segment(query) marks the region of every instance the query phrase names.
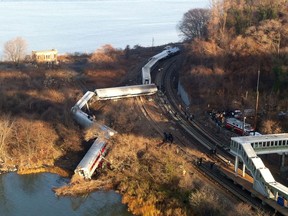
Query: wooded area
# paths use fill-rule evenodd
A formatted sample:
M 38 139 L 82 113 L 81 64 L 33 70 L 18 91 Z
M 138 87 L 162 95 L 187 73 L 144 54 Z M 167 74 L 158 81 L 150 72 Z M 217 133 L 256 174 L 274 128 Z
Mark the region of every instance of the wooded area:
M 204 105 L 210 108 L 221 109 L 238 108 L 236 109 L 255 108 L 257 79 L 258 71 L 261 72 L 259 87 L 260 98 L 259 103 L 259 112 L 266 118 L 274 118 L 280 111 L 284 112 L 288 112 L 288 16 L 287 0 L 278 0 L 274 1 L 270 0 L 240 0 L 238 1 L 228 0 L 222 1 L 212 1 L 212 7 L 209 9 L 193 9 L 188 11 L 184 16 L 178 27 L 186 44 L 187 57 L 185 65 L 185 70 L 181 76 L 181 81 L 189 91 L 191 96 L 191 100 L 194 105 Z M 283 131 L 287 127 L 287 123 L 283 122 L 282 126 L 270 130 L 262 128 L 265 132 L 270 132 L 270 133 Z

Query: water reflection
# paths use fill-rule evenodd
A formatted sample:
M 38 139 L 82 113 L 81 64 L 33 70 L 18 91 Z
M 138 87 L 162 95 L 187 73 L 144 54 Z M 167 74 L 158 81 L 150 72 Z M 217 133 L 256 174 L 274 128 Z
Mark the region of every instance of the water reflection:
M 0 201 L 1 211 L 7 212 L 9 215 L 10 211 L 8 210 L 13 208 L 13 207 L 12 203 L 10 203 L 7 197 L 9 196 L 6 193 L 6 192 L 3 182 L 4 180 L 5 179 L 0 177 Z
M 79 197 L 56 197 L 52 190 L 53 187 L 58 187 L 66 183 L 67 179 L 62 178 L 57 175 L 45 173 L 44 174 L 24 175 L 20 176 L 14 173 L 10 173 L 8 174 L 0 175 L 0 215 L 11 216 L 26 215 L 32 216 L 37 215 L 46 216 L 55 215 L 59 216 L 63 215 L 76 216 L 80 215 L 91 216 L 105 215 L 110 216 L 131 216 L 131 214 L 127 212 L 127 207 L 121 204 L 121 196 L 112 191 L 103 191 L 92 193 L 88 195 Z

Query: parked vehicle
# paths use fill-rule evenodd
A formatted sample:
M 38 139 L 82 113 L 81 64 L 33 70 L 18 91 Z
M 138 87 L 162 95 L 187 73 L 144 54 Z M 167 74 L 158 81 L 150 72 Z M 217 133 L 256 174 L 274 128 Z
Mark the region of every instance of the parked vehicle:
M 225 122 L 225 127 L 234 131 L 238 134 L 241 135 L 248 135 L 249 133 L 254 131 L 254 130 L 251 125 L 245 122 L 239 120 L 235 118 L 227 118 Z

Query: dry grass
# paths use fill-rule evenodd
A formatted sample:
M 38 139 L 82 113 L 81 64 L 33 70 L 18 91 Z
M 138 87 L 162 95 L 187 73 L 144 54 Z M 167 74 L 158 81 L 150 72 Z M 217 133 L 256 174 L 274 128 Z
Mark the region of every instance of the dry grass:
M 93 83 L 93 85 L 97 88 L 104 88 L 111 87 L 115 86 L 115 81 L 116 83 L 119 81 L 119 77 L 121 77 L 125 75 L 125 70 L 120 68 L 116 68 L 118 69 L 109 70 L 105 69 L 106 70 L 100 69 L 90 69 L 86 70 L 85 75 L 85 76 L 89 77 L 89 83 Z
M 17 170 L 17 174 L 24 175 L 30 174 L 41 173 L 47 172 L 57 174 L 63 177 L 67 177 L 66 178 L 70 176 L 70 173 L 69 173 L 65 170 L 58 167 L 42 167 L 36 168 L 32 167 L 34 168 L 21 168 Z
M 115 137 L 111 142 L 113 147 L 107 158 L 112 164 L 114 169 L 114 173 L 107 173 L 116 180 L 117 189 L 123 194 L 123 202 L 128 204 L 129 209 L 135 214 L 146 215 L 156 215 L 160 214 L 169 215 L 189 215 L 190 210 L 186 204 L 187 200 L 187 191 L 192 185 L 193 176 L 191 164 L 183 159 L 181 155 L 177 155 L 177 147 L 175 146 L 158 148 L 158 144 L 161 142 L 161 138 L 149 138 L 123 134 Z M 181 188 L 180 185 L 185 185 L 186 187 Z
M 129 210 L 134 214 L 139 215 L 207 215 L 227 215 L 229 211 L 228 207 L 232 205 L 227 199 L 222 197 L 217 190 L 207 186 L 205 182 L 197 177 L 193 165 L 195 152 L 190 148 L 191 157 L 187 157 L 178 147 L 176 142 L 172 145 L 165 144 L 159 145 L 162 141 L 162 136 L 154 132 L 152 128 L 148 126 L 146 120 L 139 117 L 135 109 L 135 101 L 132 99 L 125 99 L 112 102 L 101 110 L 101 115 L 105 116 L 108 120 L 119 133 L 109 140 L 109 150 L 106 160 L 111 163 L 112 170 L 106 169 L 98 170 L 95 176 L 98 180 L 93 180 L 89 182 L 73 178 L 70 184 L 56 191 L 58 195 L 74 195 L 85 194 L 100 188 L 114 189 L 123 195 L 122 202 L 128 205 Z M 106 123 L 103 118 L 97 119 Z M 205 208 L 208 204 L 211 204 L 209 208 Z
M 0 72 L 0 114 L 1 118 L 10 113 L 13 118 L 13 129 L 6 141 L 5 148 L 6 164 L 16 164 L 19 169 L 29 169 L 34 167 L 38 168 L 44 165 L 53 166 L 56 160 L 63 156 L 64 153 L 72 149 L 79 150 L 81 143 L 81 137 L 77 128 L 73 127 L 74 124 L 69 112 L 72 105 L 70 101 L 74 97 L 77 91 L 77 87 L 73 81 L 76 75 L 76 71 L 57 69 L 53 70 L 28 66 L 28 68 L 24 66 L 17 68 L 6 68 L 2 66 Z M 69 129 L 63 125 L 69 125 L 72 127 Z
M 7 155 L 11 163 L 18 165 L 19 172 L 26 173 L 48 171 L 55 171 L 42 167 L 51 167 L 55 164 L 60 167 L 64 167 L 68 170 L 73 170 L 81 159 L 78 155 L 83 148 L 81 142 L 84 136 L 73 122 L 69 114 L 71 106 L 83 95 L 73 80 L 80 80 L 92 89 L 97 88 L 117 85 L 126 73 L 132 57 L 123 57 L 123 53 L 108 46 L 96 52 L 89 62 L 89 66 L 85 65 L 77 75 L 73 71 L 59 68 L 54 70 L 40 68 L 29 68 L 0 71 L 0 75 L 7 80 L 0 85 L 0 107 L 2 116 L 9 112 L 13 114 L 13 129 L 7 141 Z M 135 111 L 134 99 L 113 102 L 100 112 L 97 116 L 106 116 L 99 120 L 116 129 L 120 134 L 116 135 L 109 143 L 111 149 L 106 159 L 111 162 L 113 170 L 105 169 L 96 172 L 97 179 L 88 182 L 73 178 L 71 184 L 56 191 L 58 195 L 76 195 L 86 193 L 101 188 L 113 188 L 123 194 L 123 202 L 128 204 L 129 208 L 133 213 L 141 215 L 197 215 L 197 211 L 193 209 L 190 200 L 191 194 L 200 190 L 203 181 L 197 177 L 193 168 L 191 159 L 187 157 L 177 148 L 177 144 L 159 146 L 163 138 L 153 130 L 146 120 L 139 117 Z M 72 58 L 66 58 L 69 64 L 73 63 Z M 223 203 L 216 200 L 215 206 Z M 149 57 L 157 51 L 151 50 Z M 127 62 L 123 64 L 125 58 L 127 58 Z M 56 170 L 57 173 L 62 171 Z
M 282 129 L 280 126 L 279 122 L 274 120 L 268 119 L 269 120 L 264 120 L 262 121 L 261 130 L 264 134 L 270 134 L 277 133 L 281 133 Z
M 135 101 L 132 99 L 125 99 L 113 102 L 101 112 L 103 116 L 108 116 L 109 120 L 113 122 L 113 126 L 120 134 L 115 135 L 109 142 L 110 149 L 106 158 L 111 164 L 112 170 L 107 169 L 99 170 L 96 175 L 97 179 L 90 182 L 82 181 L 74 178 L 71 184 L 57 190 L 57 194 L 62 195 L 75 195 L 84 194 L 97 189 L 102 188 L 114 189 L 120 192 L 123 196 L 122 202 L 128 205 L 129 210 L 134 214 L 139 215 L 204 215 L 218 213 L 224 215 L 228 214 L 229 210 L 228 206 L 232 205 L 227 199 L 222 197 L 217 190 L 207 187 L 205 182 L 198 178 L 192 164 L 194 160 L 193 154 L 197 154 L 190 149 L 191 157 L 187 157 L 177 146 L 177 143 L 170 145 L 159 145 L 162 141 L 162 136 L 152 132 L 153 128 L 148 127 L 145 119 L 141 119 L 135 111 Z M 211 203 L 211 207 L 204 209 L 204 205 L 200 205 L 201 202 L 207 205 Z M 208 200 L 202 195 L 210 196 Z M 137 134 L 141 130 L 143 134 Z
M 55 145 L 58 138 L 58 135 L 50 125 L 44 122 L 40 121 L 35 121 L 27 120 L 23 118 L 18 118 L 20 119 L 15 120 L 13 130 L 13 137 L 11 137 L 9 148 L 9 155 L 14 158 L 18 161 L 19 168 L 24 167 L 29 167 L 44 164 L 51 165 L 55 159 L 61 155 L 61 154 Z
M 114 86 L 120 82 L 119 76 L 124 76 L 128 65 L 124 57 L 123 51 L 117 50 L 110 46 L 104 46 L 93 55 L 69 56 L 60 57 L 62 65 L 52 68 L 45 68 L 45 64 L 37 67 L 32 65 L 19 65 L 19 66 L 0 64 L 0 119 L 4 121 L 4 116 L 13 116 L 13 127 L 10 132 L 1 131 L 0 136 L 2 139 L 0 148 L 1 152 L 0 159 L 5 161 L 6 163 L 15 164 L 21 169 L 26 169 L 42 167 L 42 165 L 51 165 L 56 164 L 72 170 L 79 159 L 75 156 L 75 152 L 83 151 L 82 140 L 82 133 L 71 117 L 70 112 L 71 108 L 83 93 L 78 85 L 79 82 L 92 89 L 101 87 Z M 74 160 L 68 165 L 67 158 Z

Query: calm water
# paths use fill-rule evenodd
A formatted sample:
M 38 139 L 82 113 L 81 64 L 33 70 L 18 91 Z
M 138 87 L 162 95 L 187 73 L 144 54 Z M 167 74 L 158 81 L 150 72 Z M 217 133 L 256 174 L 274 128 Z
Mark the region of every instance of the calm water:
M 14 173 L 8 173 L 10 174 L 0 175 L 0 215 L 3 216 L 68 216 L 128 216 L 132 215 L 127 211 L 127 207 L 121 204 L 121 196 L 112 191 L 104 192 L 96 192 L 84 197 L 79 197 L 75 198 L 69 197 L 64 197 L 57 198 L 51 188 L 64 185 L 67 180 L 62 178 L 57 175 L 48 173 L 31 175 L 18 175 Z
M 117 48 L 125 48 L 126 45 L 135 46 L 133 45 L 149 46 L 153 43 L 155 46 L 165 44 L 171 42 L 177 42 L 181 39 L 177 30 L 176 26 L 182 18 L 183 14 L 192 8 L 209 7 L 209 0 L 93 0 L 87 1 L 52 0 L 48 1 L 30 0 L 0 0 L 0 55 L 2 56 L 4 43 L 13 38 L 20 36 L 26 40 L 28 44 L 28 51 L 56 48 L 61 53 L 68 52 L 72 53 L 77 52 L 91 52 L 105 44 L 110 44 Z

